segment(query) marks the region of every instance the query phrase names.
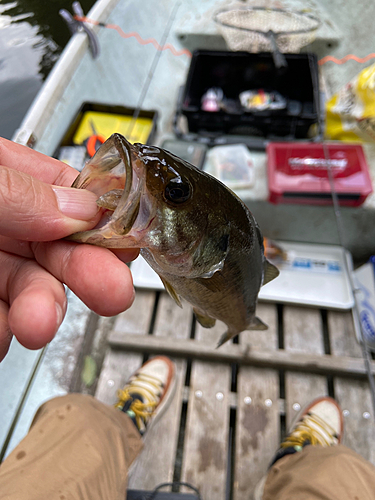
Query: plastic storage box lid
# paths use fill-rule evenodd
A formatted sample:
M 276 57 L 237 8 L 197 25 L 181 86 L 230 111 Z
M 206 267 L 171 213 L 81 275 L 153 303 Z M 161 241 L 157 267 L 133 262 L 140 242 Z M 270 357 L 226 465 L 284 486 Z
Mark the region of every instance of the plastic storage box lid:
M 325 151 L 322 143 L 298 143 L 294 142 L 284 143 L 275 142 L 267 144 L 268 167 L 269 201 L 273 203 L 292 203 L 318 205 L 325 205 L 332 204 L 331 187 L 329 180 L 328 168 L 331 168 L 334 182 L 334 188 L 340 204 L 348 206 L 356 206 L 361 205 L 372 191 L 372 185 L 364 153 L 361 145 L 353 144 L 341 144 L 334 143 L 326 144 Z
M 343 310 L 347 310 L 353 308 L 354 300 L 347 271 L 352 272 L 352 259 L 350 253 L 341 247 L 333 245 L 322 245 L 287 242 L 275 242 L 286 253 L 286 258 L 282 260 L 271 260 L 280 271 L 278 278 L 268 283 L 260 289 L 259 300 L 313 306 Z M 134 286 L 140 288 L 163 290 L 164 287 L 159 277 L 140 255 L 131 265 Z

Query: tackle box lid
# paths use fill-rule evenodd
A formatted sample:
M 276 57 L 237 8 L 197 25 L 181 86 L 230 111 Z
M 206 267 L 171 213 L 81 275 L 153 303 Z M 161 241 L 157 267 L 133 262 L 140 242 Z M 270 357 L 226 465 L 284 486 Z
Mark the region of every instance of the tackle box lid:
M 269 191 L 269 201 L 275 203 L 292 203 L 322 205 L 332 204 L 331 186 L 329 176 L 328 168 L 331 169 L 334 186 L 340 205 L 355 206 L 361 205 L 372 191 L 372 184 L 366 159 L 361 144 L 325 143 L 289 142 L 288 143 L 270 142 L 267 146 L 267 164 Z

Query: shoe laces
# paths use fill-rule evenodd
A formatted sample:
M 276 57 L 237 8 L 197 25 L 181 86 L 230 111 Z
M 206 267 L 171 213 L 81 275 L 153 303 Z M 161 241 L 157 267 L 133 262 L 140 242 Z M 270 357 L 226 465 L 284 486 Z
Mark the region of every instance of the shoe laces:
M 316 414 L 306 413 L 296 425 L 293 430 L 285 439 L 281 444 L 281 448 L 296 447 L 302 447 L 307 441 L 312 445 L 330 446 L 338 444 L 339 440 L 334 428 L 331 426 L 324 420 Z
M 164 384 L 161 380 L 154 376 L 143 373 L 138 373 L 131 378 L 128 383 L 123 389 L 119 389 L 117 393 L 118 401 L 115 405 L 116 408 L 123 409 L 126 403 L 130 400 L 132 401 L 126 413 L 135 417 L 137 426 L 141 433 L 144 431 L 156 407 L 159 403 L 162 389 Z M 133 399 L 134 394 L 141 396 L 143 400 Z

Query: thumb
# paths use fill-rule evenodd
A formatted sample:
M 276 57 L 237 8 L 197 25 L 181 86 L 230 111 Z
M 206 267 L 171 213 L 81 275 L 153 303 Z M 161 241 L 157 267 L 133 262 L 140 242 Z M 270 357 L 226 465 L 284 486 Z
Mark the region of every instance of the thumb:
M 99 217 L 99 209 L 96 203 L 97 196 L 92 192 L 85 190 L 55 186 L 44 183 L 24 173 L 0 165 L 0 234 L 6 236 L 17 239 L 33 241 L 48 241 L 62 238 L 78 231 L 88 230 L 95 225 Z

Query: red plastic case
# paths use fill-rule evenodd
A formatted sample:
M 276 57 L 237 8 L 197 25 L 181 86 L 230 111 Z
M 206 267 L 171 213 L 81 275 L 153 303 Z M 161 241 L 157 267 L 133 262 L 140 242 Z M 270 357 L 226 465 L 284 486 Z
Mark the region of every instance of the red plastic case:
M 328 165 L 322 143 L 279 143 L 275 142 L 267 144 L 268 167 L 269 201 L 273 203 L 287 203 L 321 205 L 327 205 L 332 204 L 331 189 L 327 169 Z M 334 180 L 334 185 L 340 205 L 351 206 L 360 206 L 373 190 L 367 165 L 362 146 L 357 144 L 338 144 L 325 144 Z

